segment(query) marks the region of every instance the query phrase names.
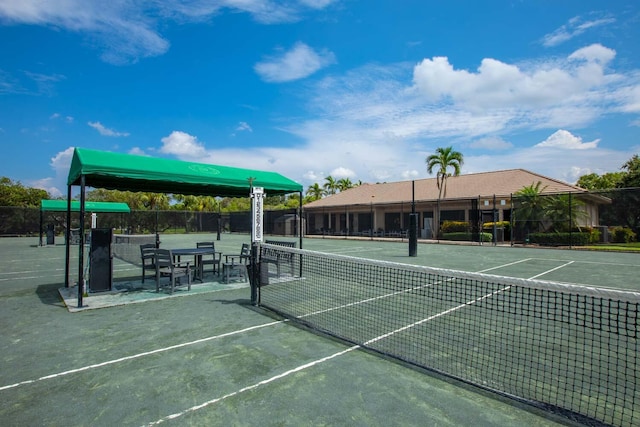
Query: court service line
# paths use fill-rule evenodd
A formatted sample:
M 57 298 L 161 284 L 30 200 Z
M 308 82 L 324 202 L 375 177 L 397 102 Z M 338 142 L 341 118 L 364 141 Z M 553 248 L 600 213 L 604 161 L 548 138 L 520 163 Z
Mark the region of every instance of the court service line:
M 158 420 L 146 424 L 146 426 L 154 426 L 170 420 L 176 419 L 182 416 L 243 393 L 257 388 L 288 376 L 292 374 L 315 366 L 381 340 L 398 333 L 451 313 L 484 300 L 498 294 L 508 290 L 513 286 L 508 286 L 479 297 L 475 299 L 443 311 L 416 322 L 409 324 L 390 332 L 371 339 L 365 342 L 361 345 L 356 345 L 330 355 L 302 365 L 240 389 L 234 392 L 225 395 L 188 408 L 183 411 L 168 415 Z M 533 279 L 540 276 L 563 267 L 563 265 L 539 274 L 530 278 Z M 523 260 L 514 263 L 523 262 L 524 260 Z
M 61 372 L 44 376 L 36 379 L 23 381 L 13 384 L 0 387 L 0 391 L 18 387 L 24 385 L 30 384 L 45 380 L 57 378 L 80 372 L 86 371 L 140 358 L 151 355 L 161 353 L 194 345 L 247 332 L 269 326 L 271 326 L 285 322 L 287 320 L 282 320 L 258 325 L 218 335 L 208 337 L 192 341 L 157 349 L 103 362 Z

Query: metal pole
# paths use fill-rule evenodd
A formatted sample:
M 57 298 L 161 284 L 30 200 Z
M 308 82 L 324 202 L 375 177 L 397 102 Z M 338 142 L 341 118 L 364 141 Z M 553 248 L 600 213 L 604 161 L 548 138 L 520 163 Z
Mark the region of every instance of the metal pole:
M 65 257 L 65 288 L 69 288 L 69 284 L 70 250 L 70 243 L 69 241 L 70 237 L 71 215 L 71 185 L 68 185 L 67 202 L 66 230 L 65 231 L 65 250 L 66 254 Z
M 412 181 L 412 211 L 410 215 L 409 228 L 409 257 L 417 257 L 417 230 L 418 226 L 417 223 L 417 219 L 415 209 L 415 181 Z
M 160 241 L 159 234 L 158 230 L 159 218 L 158 206 L 156 204 L 155 209 L 155 233 L 156 240 L 155 242 L 156 248 L 157 250 L 160 246 Z
M 372 241 L 373 237 L 374 227 L 375 221 L 375 217 L 373 207 L 373 201 L 375 197 L 375 195 L 372 195 L 371 197 L 370 212 L 370 220 L 371 224 L 370 231 L 370 238 Z
M 43 214 L 42 207 L 41 205 L 40 212 L 40 219 L 39 238 L 39 246 L 43 246 L 42 242 L 43 236 Z
M 80 226 L 79 230 L 80 234 L 79 247 L 79 260 L 78 283 L 78 300 L 77 307 L 79 308 L 83 307 L 83 300 L 84 286 L 85 286 L 83 273 L 84 267 L 84 226 L 85 204 L 85 175 L 81 175 L 81 183 L 80 206 Z
M 303 215 L 303 194 L 301 190 L 299 193 L 300 196 L 299 201 L 299 212 L 300 216 L 299 227 L 299 241 L 300 249 L 304 248 L 303 247 Z M 302 277 L 303 264 L 302 260 L 303 260 L 301 253 L 299 256 L 299 277 Z
M 569 248 L 572 249 L 572 230 L 573 226 L 572 221 L 572 194 L 570 191 L 568 196 L 569 202 Z
M 514 238 L 513 240 L 515 229 L 515 215 L 514 206 L 513 195 L 511 192 L 510 197 L 510 206 L 511 210 L 510 221 L 510 245 L 513 246 L 514 244 Z
M 220 201 L 218 201 L 218 209 L 217 228 L 217 236 L 216 240 L 219 241 L 221 240 L 221 210 Z
M 496 200 L 496 196 L 494 193 L 493 198 L 493 245 L 495 246 L 497 243 L 497 219 Z

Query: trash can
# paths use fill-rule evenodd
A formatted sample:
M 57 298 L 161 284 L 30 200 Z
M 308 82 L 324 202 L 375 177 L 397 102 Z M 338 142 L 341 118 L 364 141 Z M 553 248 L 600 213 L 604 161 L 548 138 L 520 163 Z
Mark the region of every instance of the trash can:
M 49 224 L 47 225 L 46 236 L 46 244 L 49 245 L 54 245 L 55 243 L 55 239 L 54 224 Z
M 112 291 L 113 260 L 111 252 L 112 234 L 112 229 L 108 228 L 101 229 L 97 228 L 92 230 L 92 236 L 90 245 L 89 262 L 89 290 L 92 292 L 97 292 Z

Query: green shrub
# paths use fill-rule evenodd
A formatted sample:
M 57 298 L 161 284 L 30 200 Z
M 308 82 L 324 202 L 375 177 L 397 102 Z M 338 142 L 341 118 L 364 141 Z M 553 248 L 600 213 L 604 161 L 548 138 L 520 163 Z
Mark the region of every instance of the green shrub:
M 571 233 L 567 232 L 557 232 L 555 233 L 531 233 L 529 236 L 530 242 L 542 245 L 557 246 L 567 246 L 572 245 L 583 246 L 588 244 L 590 240 L 590 232 L 575 232 Z
M 598 229 L 590 228 L 583 228 L 582 231 L 585 232 L 589 233 L 589 244 L 595 244 L 600 242 L 601 237 L 601 233 Z
M 511 239 L 511 223 L 508 221 L 499 221 L 495 223 L 496 228 L 500 229 L 500 228 L 504 229 L 503 239 L 507 241 Z M 486 222 L 482 224 L 483 231 L 493 234 L 493 230 L 494 222 Z
M 497 221 L 499 222 L 495 222 L 496 227 L 499 228 L 505 228 L 505 234 L 507 230 L 509 230 L 511 225 L 509 221 Z M 483 230 L 492 230 L 494 225 L 494 222 L 484 222 L 482 226 Z
M 441 233 L 449 233 L 468 232 L 470 227 L 468 223 L 463 221 L 444 221 L 441 226 Z
M 449 233 L 442 233 L 442 240 L 463 241 L 478 241 L 473 238 L 473 234 L 469 232 L 453 232 Z M 483 242 L 492 242 L 492 233 L 480 233 L 480 236 Z
M 630 228 L 626 227 L 614 227 L 610 232 L 612 239 L 613 243 L 630 243 L 635 241 L 636 235 Z

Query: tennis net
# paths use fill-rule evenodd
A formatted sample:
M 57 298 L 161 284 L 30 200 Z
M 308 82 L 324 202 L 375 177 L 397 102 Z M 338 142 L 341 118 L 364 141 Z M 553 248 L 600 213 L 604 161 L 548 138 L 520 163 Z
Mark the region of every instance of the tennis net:
M 585 424 L 627 426 L 640 424 L 640 391 L 637 386 L 640 375 L 638 336 L 640 293 L 601 289 L 536 280 L 520 279 L 393 263 L 288 248 L 264 244 L 260 251 L 268 250 L 270 258 L 279 253 L 294 260 L 293 274 L 275 274 L 269 271 L 270 263 L 260 263 L 258 302 L 262 306 L 314 329 L 398 359 L 528 403 Z
M 112 240 L 112 248 L 113 256 L 117 258 L 135 265 L 141 266 L 141 256 L 140 245 L 147 244 L 156 244 L 156 234 L 141 234 L 137 235 L 121 234 L 114 234 Z

